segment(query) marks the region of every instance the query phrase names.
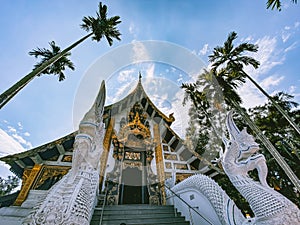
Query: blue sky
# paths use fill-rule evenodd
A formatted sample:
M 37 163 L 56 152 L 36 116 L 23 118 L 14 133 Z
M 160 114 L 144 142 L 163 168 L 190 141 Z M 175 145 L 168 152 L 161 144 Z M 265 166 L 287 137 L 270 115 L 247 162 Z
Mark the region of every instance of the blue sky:
M 98 59 L 121 46 L 139 41 L 155 40 L 172 43 L 187 49 L 202 59 L 204 63 L 208 65 L 207 57 L 212 51 L 215 46 L 223 44 L 229 32 L 236 31 L 239 37 L 236 44 L 244 41 L 259 44 L 259 52 L 253 56 L 261 62 L 260 68 L 255 71 L 250 68 L 245 69 L 270 93 L 283 90 L 296 96 L 296 101 L 300 103 L 300 66 L 299 62 L 300 4 L 295 5 L 288 1 L 284 1 L 282 12 L 267 10 L 265 1 L 261 0 L 188 1 L 178 0 L 168 1 L 130 0 L 126 1 L 117 0 L 113 1 L 103 1 L 108 7 L 108 16 L 119 15 L 122 21 L 119 28 L 122 34 L 122 42 L 115 42 L 111 48 L 104 39 L 99 43 L 88 40 L 73 50 L 71 58 L 76 67 L 75 71 L 66 70 L 66 80 L 60 83 L 55 76 L 45 76 L 36 78 L 28 85 L 10 102 L 0 112 L 0 155 L 22 151 L 49 142 L 74 131 L 73 106 L 78 88 L 86 72 Z M 11 2 L 2 0 L 0 20 L 1 31 L 0 48 L 0 66 L 1 70 L 0 87 L 1 93 L 18 80 L 32 70 L 33 66 L 37 61 L 28 55 L 29 51 L 37 47 L 48 47 L 48 42 L 54 40 L 62 49 L 86 34 L 79 26 L 83 17 L 89 15 L 94 16 L 98 5 L 98 1 L 60 0 L 47 1 L 43 0 L 18 0 Z M 150 80 L 163 78 L 169 81 L 178 88 L 180 81 L 189 81 L 190 77 L 178 68 L 169 65 L 145 63 L 121 68 L 109 77 L 111 87 L 115 85 L 109 94 L 109 100 L 116 100 L 130 89 L 120 89 L 125 86 L 133 87 L 138 77 L 137 72 L 142 71 L 144 81 Z M 167 115 L 179 105 L 180 97 L 176 98 L 177 106 L 170 104 L 173 100 L 168 89 L 161 88 L 158 92 L 154 90 L 149 97 L 158 98 L 157 103 Z M 240 90 L 245 106 L 251 106 L 264 103 L 266 99 L 254 89 L 252 85 L 247 83 Z

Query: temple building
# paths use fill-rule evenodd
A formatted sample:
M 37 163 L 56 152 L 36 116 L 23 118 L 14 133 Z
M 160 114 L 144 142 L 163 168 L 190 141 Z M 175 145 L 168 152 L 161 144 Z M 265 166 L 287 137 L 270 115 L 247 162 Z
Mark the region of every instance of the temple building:
M 143 88 L 141 75 L 136 88 L 123 99 L 110 105 L 105 106 L 102 119 L 105 126 L 105 132 L 103 136 L 103 150 L 100 157 L 99 182 L 99 196 L 104 196 L 105 200 L 99 198 L 98 206 L 102 204 L 108 207 L 125 205 L 129 207 L 133 205 L 157 206 L 163 206 L 167 205 L 165 181 L 171 179 L 177 183 L 195 174 L 204 174 L 210 176 L 215 176 L 217 172 L 200 163 L 200 159 L 184 145 L 184 141 L 170 128 L 175 119 L 171 113 L 168 117 L 156 107 Z M 22 179 L 22 186 L 19 192 L 1 199 L 0 220 L 8 224 L 22 224 L 23 220 L 37 204 L 44 199 L 50 188 L 65 176 L 72 166 L 72 161 L 74 157 L 74 143 L 78 130 L 59 139 L 27 151 L 20 153 L 3 157 L 0 160 L 8 164 L 12 172 Z M 187 224 L 182 220 L 181 224 Z

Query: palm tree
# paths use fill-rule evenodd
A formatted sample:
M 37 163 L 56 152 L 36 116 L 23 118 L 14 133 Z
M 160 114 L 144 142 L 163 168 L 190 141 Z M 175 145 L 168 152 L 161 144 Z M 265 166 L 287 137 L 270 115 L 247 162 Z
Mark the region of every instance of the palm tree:
M 244 43 L 234 48 L 232 42 L 237 38 L 237 34 L 233 32 L 229 34 L 228 38 L 225 42 L 223 47 L 219 47 L 214 48 L 213 55 L 209 56 L 210 61 L 213 62 L 212 67 L 213 74 L 215 73 L 223 92 L 224 97 L 226 102 L 232 102 L 228 105 L 234 106 L 253 131 L 257 134 L 257 136 L 262 142 L 268 150 L 285 172 L 292 182 L 296 188 L 300 191 L 300 183 L 297 177 L 283 158 L 269 140 L 255 124 L 250 118 L 246 112 L 240 107 L 240 102 L 236 101 L 239 98 L 233 96 L 238 94 L 237 93 L 229 90 L 233 90 L 237 88 L 239 84 L 244 83 L 246 77 L 255 82 L 256 86 L 258 86 L 260 90 L 263 90 L 254 80 L 243 71 L 243 65 L 251 65 L 255 68 L 258 68 L 259 62 L 252 58 L 247 56 L 243 56 L 242 53 L 246 51 L 253 52 L 257 52 L 258 46 L 252 44 Z M 277 105 L 281 108 L 269 95 L 267 95 L 272 104 L 278 109 L 276 106 Z M 217 71 L 218 67 L 223 65 L 226 64 L 223 68 Z
M 268 0 L 267 3 L 267 9 L 271 8 L 273 10 L 275 8 L 279 11 L 281 11 L 281 0 Z M 297 0 L 291 0 L 292 2 L 296 4 L 297 2 Z
M 65 56 L 75 47 L 81 43 L 88 38 L 92 36 L 92 40 L 99 42 L 104 36 L 106 38 L 110 46 L 113 44 L 113 38 L 120 40 L 120 33 L 116 26 L 121 22 L 119 16 L 107 18 L 107 6 L 99 2 L 99 9 L 96 13 L 96 18 L 89 16 L 83 18 L 83 24 L 80 26 L 89 33 L 62 51 L 57 53 L 47 60 L 43 61 L 39 66 L 34 68 L 33 71 L 28 74 L 10 88 L 0 95 L 0 109 L 15 95 L 34 78 L 39 75 L 43 72 L 54 63 L 61 59 L 61 58 Z M 51 72 L 55 71 L 56 74 L 61 74 L 55 69 L 50 69 Z M 58 63 L 57 65 L 63 65 Z
M 188 140 L 195 142 L 193 147 L 192 145 L 189 149 L 193 154 L 196 157 L 202 162 L 211 168 L 217 171 L 221 174 L 225 173 L 208 160 L 203 154 L 205 153 L 204 149 L 209 148 L 211 152 L 219 152 L 220 146 L 222 142 L 221 138 L 222 132 L 217 124 L 213 122 L 218 119 L 212 119 L 212 109 L 211 105 L 215 106 L 219 104 L 218 99 L 211 71 L 206 70 L 200 75 L 195 83 L 184 83 L 180 86 L 185 90 L 185 95 L 184 99 L 183 104 L 186 104 L 187 100 L 191 100 L 193 106 L 190 110 L 191 122 L 191 126 L 187 130 L 186 137 L 187 145 L 189 145 Z M 201 130 L 193 130 L 193 125 L 196 120 L 201 127 Z M 209 142 L 207 141 L 212 138 L 214 142 Z M 192 116 L 195 115 L 195 118 Z
M 73 70 L 75 69 L 74 65 L 67 57 L 71 55 L 70 51 L 62 57 L 57 61 L 52 64 L 48 67 L 42 72 L 38 75 L 36 76 L 39 76 L 43 74 L 49 74 L 58 75 L 59 77 L 59 81 L 63 81 L 65 78 L 65 76 L 63 72 L 65 69 L 67 67 Z M 53 57 L 61 52 L 60 47 L 56 46 L 54 40 L 49 43 L 51 50 L 43 48 L 38 48 L 29 52 L 29 56 L 30 55 L 37 57 L 35 58 L 42 57 L 42 60 L 34 66 L 34 70 L 35 69 L 39 67 L 44 63 L 51 59 Z
M 300 128 L 293 120 L 267 92 L 250 76 L 244 72 L 243 67 L 245 65 L 250 65 L 257 69 L 260 63 L 258 61 L 251 57 L 243 55 L 244 52 L 257 52 L 258 46 L 253 44 L 243 43 L 234 48 L 233 42 L 237 37 L 237 33 L 231 32 L 225 42 L 223 47 L 219 46 L 215 47 L 212 55 L 209 56 L 209 60 L 213 63 L 212 66 L 212 70 L 215 71 L 220 67 L 227 72 L 225 73 L 220 73 L 216 72 L 217 75 L 221 75 L 226 76 L 231 80 L 236 80 L 244 84 L 246 77 L 267 97 L 276 108 L 287 120 L 298 133 L 300 136 Z

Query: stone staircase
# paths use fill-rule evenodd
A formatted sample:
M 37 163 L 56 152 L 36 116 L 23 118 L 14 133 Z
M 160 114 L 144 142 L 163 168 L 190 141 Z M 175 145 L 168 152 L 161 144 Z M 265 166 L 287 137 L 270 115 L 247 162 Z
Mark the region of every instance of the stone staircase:
M 47 191 L 35 190 L 31 190 L 25 202 L 20 206 L 13 206 L 1 207 L 0 210 L 0 224 L 7 225 L 21 225 L 26 216 L 28 216 L 31 211 L 32 211 L 34 206 L 40 201 L 46 197 L 47 193 Z
M 187 225 L 191 224 L 187 221 L 186 222 L 184 217 L 174 209 L 174 206 L 166 205 L 168 206 L 160 206 L 140 204 L 136 205 L 132 204 L 128 205 L 124 205 L 106 206 L 105 205 L 103 213 L 102 225 L 118 225 L 122 224 L 131 225 L 169 225 L 173 224 L 180 225 Z M 97 207 L 94 212 L 90 225 L 100 225 L 100 220 L 102 209 L 101 207 Z
M 178 225 L 189 225 L 190 223 L 186 221 L 184 217 L 182 217 L 180 213 L 178 213 L 174 207 L 169 205 L 164 206 L 160 206 L 141 204 L 137 205 L 132 204 L 126 205 L 105 206 L 103 212 L 102 225 L 118 225 L 122 224 L 131 225 L 169 225 L 173 224 Z M 47 191 L 31 190 L 27 199 L 21 206 L 16 206 L 4 207 L 0 208 L 0 224 L 11 225 L 21 225 L 26 216 L 30 213 L 35 205 L 40 201 L 46 197 Z M 100 225 L 100 219 L 105 196 L 100 194 L 98 201 L 98 205 L 95 209 L 90 225 Z

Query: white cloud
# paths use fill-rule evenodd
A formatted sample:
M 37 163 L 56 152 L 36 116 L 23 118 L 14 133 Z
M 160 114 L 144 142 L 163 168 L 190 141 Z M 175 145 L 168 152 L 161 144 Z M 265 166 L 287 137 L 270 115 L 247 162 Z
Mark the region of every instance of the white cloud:
M 14 127 L 10 126 L 6 127 L 8 128 L 8 132 L 12 133 L 16 133 L 17 131 Z
M 265 103 L 267 99 L 263 96 L 253 84 L 249 82 L 246 82 L 244 85 L 239 88 L 238 92 L 241 97 L 243 101 L 242 105 L 246 108 L 250 108 L 255 106 L 264 104 Z
M 137 36 L 139 32 L 139 30 L 135 23 L 131 22 L 129 26 L 129 30 L 128 28 L 130 35 L 131 33 L 134 37 L 134 39 L 137 39 Z
M 260 83 L 260 84 L 263 89 L 268 89 L 272 86 L 278 86 L 280 83 L 284 78 L 284 76 L 276 77 L 278 76 L 270 76 L 266 78 Z
M 291 87 L 290 85 L 289 91 L 290 93 L 294 93 L 296 89 L 296 86 L 292 85 Z
M 151 58 L 150 58 L 147 50 L 143 43 L 138 41 L 134 41 L 132 42 L 133 46 L 133 49 L 134 53 L 132 57 L 132 62 L 137 62 L 151 60 Z
M 18 122 L 18 126 L 21 131 L 23 128 L 23 124 L 22 126 L 21 122 Z
M 146 71 L 146 78 L 149 79 L 153 78 L 154 76 L 155 64 L 153 63 L 151 63 L 148 67 Z
M 300 22 L 298 21 L 294 23 L 294 28 L 298 28 L 300 26 Z
M 288 93 L 294 96 L 295 97 L 299 97 L 300 96 L 300 92 L 297 92 L 297 87 L 295 85 L 291 85 L 289 88 Z
M 130 35 L 131 34 L 135 33 L 134 32 L 135 26 L 133 22 L 131 22 L 129 28 Z
M 117 91 L 111 100 L 111 103 L 114 103 L 120 100 L 133 90 L 136 86 L 136 84 L 134 84 L 131 82 L 126 82 L 128 83 L 124 83 L 120 86 L 121 87 L 117 89 Z
M 19 142 L 18 142 L 3 130 L 0 127 L 0 144 L 1 142 L 0 149 L 0 155 L 3 156 L 11 154 L 13 154 L 21 152 L 25 150 Z
M 24 135 L 24 136 L 29 137 L 30 135 L 30 133 L 29 132 L 25 132 Z
M 133 69 L 125 70 L 120 71 L 118 78 L 117 78 L 119 82 L 131 81 L 132 80 L 132 76 L 135 72 L 135 69 L 131 68 Z
M 12 134 L 12 137 L 16 140 L 22 145 L 26 147 L 28 149 L 32 148 L 32 144 L 28 141 L 26 141 L 23 137 L 18 134 L 14 133 L 16 134 Z
M 175 95 L 175 101 L 172 102 L 172 107 L 170 111 L 170 112 L 174 112 L 175 121 L 174 122 L 172 125 L 172 129 L 182 138 L 185 138 L 186 129 L 187 129 L 189 121 L 189 116 L 188 111 L 189 113 L 190 104 L 185 104 L 187 105 L 183 106 L 184 92 L 181 88 Z
M 291 35 L 291 33 L 283 32 L 281 37 L 283 42 L 285 43 L 290 37 Z
M 297 47 L 298 42 L 294 42 L 294 43 L 287 47 L 284 51 L 285 53 L 294 49 Z
M 255 39 L 251 36 L 249 36 L 245 38 L 241 38 L 241 42 L 251 42 Z
M 268 36 L 263 36 L 265 37 L 259 39 L 254 43 L 259 46 L 258 51 L 257 53 L 254 53 L 250 55 L 260 62 L 260 65 L 258 69 L 254 69 L 254 68 L 249 66 L 245 68 L 245 72 L 252 76 L 253 78 L 257 78 L 260 75 L 265 74 L 271 70 L 273 68 L 278 65 L 282 64 L 284 60 L 284 56 L 280 56 L 278 51 L 276 47 L 277 47 L 277 39 L 274 37 L 272 38 Z
M 199 52 L 200 55 L 206 55 L 209 49 L 208 46 L 208 44 L 205 44 L 201 50 Z
M 23 129 L 22 123 L 18 122 L 18 129 L 14 128 L 13 126 L 9 125 L 7 127 L 6 133 L 7 132 L 8 132 L 7 136 L 8 135 L 16 141 L 23 147 L 26 149 L 28 149 L 32 148 L 32 146 L 31 142 L 28 141 L 23 138 L 23 134 L 25 137 L 29 137 L 30 135 L 30 133 L 28 132 L 22 133 L 17 129 L 21 130 Z M 10 123 L 6 123 L 8 124 Z M 5 132 L 4 130 L 3 132 Z
M 277 41 L 276 37 L 263 36 L 254 43 L 259 46 L 258 51 L 259 52 L 249 55 L 259 61 L 260 65 L 258 69 L 254 69 L 253 67 L 247 66 L 244 71 L 251 76 L 256 82 L 260 83 L 259 80 L 260 76 L 268 73 L 272 69 L 276 66 L 282 64 L 284 60 L 284 56 L 279 55 L 280 52 L 277 48 Z M 247 80 L 247 82 L 239 88 L 238 92 L 243 100 L 243 106 L 247 108 L 253 107 L 255 106 L 264 104 L 267 100 L 265 96 L 261 93 L 258 90 L 251 82 Z M 274 77 L 270 78 L 266 78 L 263 84 L 267 87 L 273 86 L 280 82 L 284 78 L 277 78 Z
M 25 151 L 25 148 L 17 141 L 7 133 L 3 130 L 0 127 L 0 144 L 1 142 L 0 149 L 0 157 L 5 157 L 3 156 L 19 153 Z M 6 164 L 4 162 L 0 161 L 0 177 L 5 178 L 6 178 L 9 176 L 13 176 L 15 175 L 11 172 L 9 170 L 10 167 Z

